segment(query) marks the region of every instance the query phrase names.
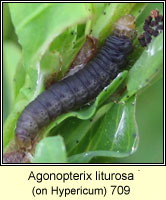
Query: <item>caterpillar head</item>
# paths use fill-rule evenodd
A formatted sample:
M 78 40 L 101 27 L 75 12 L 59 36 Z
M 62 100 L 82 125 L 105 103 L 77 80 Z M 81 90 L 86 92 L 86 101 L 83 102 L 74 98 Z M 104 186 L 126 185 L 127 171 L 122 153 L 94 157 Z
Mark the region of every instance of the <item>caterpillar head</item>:
M 135 17 L 131 15 L 126 15 L 122 17 L 114 24 L 114 34 L 119 36 L 120 37 L 124 36 L 130 38 L 130 39 L 134 39 L 136 35 L 135 26 Z
M 26 130 L 20 128 L 16 128 L 15 140 L 17 145 L 19 149 L 31 149 L 31 138 L 29 134 Z

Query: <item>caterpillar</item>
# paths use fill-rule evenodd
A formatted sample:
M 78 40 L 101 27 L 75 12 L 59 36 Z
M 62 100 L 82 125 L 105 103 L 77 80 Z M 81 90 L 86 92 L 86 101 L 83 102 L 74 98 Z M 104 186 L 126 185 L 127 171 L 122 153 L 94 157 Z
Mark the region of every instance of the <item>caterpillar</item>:
M 127 57 L 131 52 L 133 48 L 132 41 L 135 36 L 135 18 L 131 15 L 126 15 L 121 18 L 115 23 L 114 28 L 113 34 L 106 39 L 105 44 L 101 48 L 93 60 L 86 64 L 83 69 L 82 69 L 70 76 L 68 76 L 56 83 L 51 86 L 25 107 L 18 120 L 15 131 L 15 139 L 18 149 L 22 149 L 26 151 L 31 148 L 34 139 L 42 128 L 48 124 L 57 117 L 63 113 L 68 112 L 74 109 L 78 108 L 83 105 L 94 99 L 118 74 L 126 65 Z
M 30 163 L 31 157 L 30 159 L 30 155 L 29 157 L 30 153 L 28 154 L 27 152 L 21 151 L 14 151 L 12 152 L 6 153 L 3 157 L 3 163 Z

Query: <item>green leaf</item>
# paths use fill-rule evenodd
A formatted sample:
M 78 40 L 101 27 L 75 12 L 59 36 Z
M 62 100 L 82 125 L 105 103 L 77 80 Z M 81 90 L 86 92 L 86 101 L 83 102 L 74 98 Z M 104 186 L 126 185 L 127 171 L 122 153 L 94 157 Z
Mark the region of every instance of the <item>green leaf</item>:
M 142 13 L 147 6 L 149 4 L 145 3 L 138 3 L 140 4 L 135 4 L 135 5 L 131 11 L 131 13 L 130 14 L 134 16 L 135 16 L 136 20 L 137 20 L 138 17 L 141 16 Z
M 92 31 L 92 35 L 96 38 L 100 39 L 100 41 L 102 41 L 110 34 L 113 27 L 113 25 L 120 17 L 130 13 L 132 9 L 135 5 L 135 3 L 111 3 L 106 7 L 104 11 L 100 16 L 94 25 Z
M 163 65 L 163 33 L 161 33 L 158 37 L 154 38 L 150 44 L 147 49 L 145 49 L 140 57 L 136 62 L 130 71 L 129 74 L 127 82 L 127 92 L 123 98 L 122 97 L 122 101 L 124 101 L 144 87 L 148 85 L 150 81 L 154 78 Z
M 82 37 L 77 37 L 79 26 L 78 24 L 77 26 L 73 26 L 70 28 L 69 28 L 54 40 L 50 46 L 50 47 L 43 57 L 41 61 L 41 67 L 45 77 L 48 77 L 49 74 L 56 73 L 56 80 L 58 80 L 62 79 L 68 70 L 68 69 L 75 57 L 78 52 L 84 43 L 86 38 L 85 34 L 84 33 L 85 30 L 82 31 L 81 36 Z M 65 50 L 68 49 L 68 51 Z M 85 23 L 84 26 L 85 28 Z
M 24 52 L 24 57 L 26 65 L 30 64 L 31 65 L 36 64 L 36 63 L 47 49 L 51 42 L 67 28 L 75 24 L 85 22 L 90 16 L 88 11 L 86 8 L 86 4 L 82 4 L 76 3 L 77 4 L 64 3 L 66 4 L 60 3 L 36 3 L 27 5 L 26 3 L 18 3 L 12 4 L 11 2 L 10 7 L 11 13 L 14 25 L 16 29 L 16 32 L 18 36 Z M 61 14 L 63 9 L 63 15 Z M 76 12 L 73 12 L 73 8 L 74 10 Z
M 37 144 L 34 157 L 32 161 L 34 163 L 65 163 L 66 161 L 66 153 L 65 146 L 63 140 L 64 139 L 60 136 L 56 136 L 54 137 L 49 137 L 45 138 L 42 140 Z
M 131 98 L 124 104 L 114 104 L 108 111 L 105 115 L 96 122 L 92 126 L 85 136 L 72 152 L 70 152 L 71 157 L 69 157 L 69 162 L 89 162 L 92 158 L 96 156 L 117 157 L 124 157 L 129 155 L 133 153 L 137 149 L 138 143 L 138 132 L 136 123 L 135 118 L 135 98 Z
M 3 97 L 7 97 L 3 100 L 6 102 L 6 101 L 9 102 L 5 104 L 6 106 L 4 109 L 4 110 L 3 114 L 5 118 L 9 113 L 12 107 L 14 100 L 15 94 L 14 89 L 15 85 L 14 82 L 15 82 L 14 78 L 16 69 L 21 57 L 21 51 L 19 47 L 12 42 L 7 41 L 9 42 L 4 42 L 4 55 L 3 57 L 4 61 L 3 68 L 4 86 L 3 93 Z
M 109 110 L 113 104 L 112 102 L 110 103 L 105 105 L 99 109 L 99 110 L 94 117 L 88 120 L 83 120 L 75 118 L 69 118 L 64 121 L 56 127 L 50 131 L 49 135 L 53 135 L 58 134 L 63 136 L 66 146 L 68 154 L 78 145 L 83 138 L 88 132 L 95 122 L 104 115 L 107 110 Z

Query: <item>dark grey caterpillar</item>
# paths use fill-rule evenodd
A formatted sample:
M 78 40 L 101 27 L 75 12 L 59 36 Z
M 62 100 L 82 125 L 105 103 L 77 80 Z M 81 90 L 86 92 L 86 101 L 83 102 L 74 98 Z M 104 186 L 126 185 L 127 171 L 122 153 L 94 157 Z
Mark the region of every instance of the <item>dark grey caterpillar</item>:
M 129 14 L 118 20 L 118 21 L 115 25 L 114 33 L 106 39 L 105 43 L 98 53 L 96 57 L 91 61 L 82 69 L 77 72 L 73 75 L 67 77 L 55 84 L 46 90 L 41 94 L 24 109 L 19 119 L 18 120 L 15 132 L 16 143 L 18 147 L 18 149 L 22 149 L 26 150 L 31 149 L 32 144 L 35 138 L 39 131 L 51 121 L 61 114 L 72 110 L 88 102 L 96 97 L 110 82 L 112 80 L 118 75 L 119 71 L 125 67 L 127 57 L 132 50 L 132 39 L 135 34 L 134 28 L 135 18 Z

